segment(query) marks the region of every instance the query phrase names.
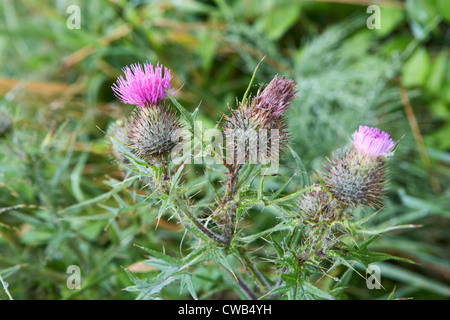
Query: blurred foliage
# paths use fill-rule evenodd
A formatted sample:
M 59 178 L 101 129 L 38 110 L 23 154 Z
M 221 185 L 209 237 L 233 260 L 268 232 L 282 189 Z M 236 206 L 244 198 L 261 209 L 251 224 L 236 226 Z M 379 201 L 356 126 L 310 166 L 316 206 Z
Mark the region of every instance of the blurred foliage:
M 415 266 L 392 260 L 382 264 L 382 290 L 368 290 L 364 278 L 353 272 L 334 271 L 349 284 L 341 289 L 343 298 L 360 299 L 412 297 L 419 299 L 448 299 L 450 295 L 450 69 L 450 2 L 445 0 L 381 1 L 381 29 L 367 29 L 367 1 L 236 1 L 163 1 L 125 0 L 75 1 L 2 0 L 0 8 L 0 150 L 0 277 L 9 284 L 7 291 L 0 287 L 0 298 L 35 299 L 134 299 L 136 294 L 122 290 L 133 283 L 124 268 L 135 273 L 130 277 L 155 272 L 154 266 L 145 263 L 146 255 L 141 246 L 161 251 L 167 247 L 182 252 L 184 231 L 166 215 L 157 223 L 156 199 L 145 199 L 137 181 L 126 181 L 108 153 L 109 147 L 102 132 L 113 120 L 127 115 L 131 107 L 120 105 L 109 88 L 125 65 L 136 62 L 160 62 L 172 70 L 174 88 L 183 87 L 176 96 L 191 111 L 200 105 L 198 117 L 206 127 L 212 127 L 229 105 L 244 93 L 254 68 L 265 55 L 265 60 L 257 72 L 254 92 L 277 73 L 292 77 L 299 83 L 300 91 L 289 112 L 293 148 L 301 157 L 305 168 L 311 176 L 333 149 L 343 146 L 352 132 L 361 124 L 377 126 L 398 140 L 404 136 L 393 160 L 389 162 L 391 182 L 384 209 L 373 218 L 373 233 L 398 225 L 412 224 L 418 228 L 389 231 L 372 243 L 370 248 L 414 260 Z M 195 285 L 202 293 L 199 298 L 236 298 L 229 283 L 215 267 L 205 263 L 196 270 Z M 276 212 L 253 210 L 248 217 L 249 226 L 257 230 L 274 224 Z M 280 175 L 264 184 L 265 189 L 275 191 L 286 183 L 289 167 L 295 166 L 294 159 L 286 155 Z M 68 265 L 79 265 L 82 272 L 82 290 L 69 290 L 66 285 Z M 81 10 L 81 29 L 68 29 L 69 5 L 78 5 Z M 169 285 L 165 290 L 167 298 L 189 298 L 187 293 Z M 333 278 L 318 278 L 318 288 L 333 288 Z M 300 179 L 289 184 L 291 191 L 299 188 Z M 217 184 L 220 177 L 210 177 Z M 187 174 L 197 176 L 194 169 Z

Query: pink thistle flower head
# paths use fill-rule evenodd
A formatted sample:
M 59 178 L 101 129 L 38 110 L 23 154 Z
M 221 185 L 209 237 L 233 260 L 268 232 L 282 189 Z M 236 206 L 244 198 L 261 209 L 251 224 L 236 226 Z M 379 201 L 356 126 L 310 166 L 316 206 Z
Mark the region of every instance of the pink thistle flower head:
M 383 157 L 387 157 L 391 155 L 391 151 L 395 144 L 392 140 L 389 134 L 385 132 L 381 132 L 378 128 L 373 128 L 365 126 L 360 126 L 358 130 L 353 133 L 353 146 L 356 150 L 364 155 L 368 156 L 372 158 Z
M 142 65 L 139 63 L 129 66 L 124 67 L 123 70 L 125 77 L 119 76 L 116 83 L 112 84 L 112 89 L 117 98 L 124 103 L 143 107 L 158 104 L 167 95 L 165 90 L 169 90 L 171 86 L 171 79 L 172 77 L 169 69 L 164 66 L 164 75 L 163 72 L 163 66 L 158 63 L 155 69 L 152 64 L 147 62 Z

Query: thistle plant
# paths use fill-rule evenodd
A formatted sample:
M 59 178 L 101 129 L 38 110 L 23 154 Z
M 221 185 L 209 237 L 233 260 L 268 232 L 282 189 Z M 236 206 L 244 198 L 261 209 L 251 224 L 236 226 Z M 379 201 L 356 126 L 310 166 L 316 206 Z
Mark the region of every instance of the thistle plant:
M 353 134 L 353 139 L 350 145 L 335 152 L 331 160 L 327 158 L 327 164 L 323 165 L 327 171 L 322 175 L 322 185 L 318 184 L 312 186 L 311 190 L 307 192 L 300 198 L 299 205 L 300 219 L 311 227 L 303 231 L 307 238 L 303 245 L 305 249 L 301 255 L 301 261 L 305 261 L 310 258 L 316 259 L 326 257 L 327 252 L 338 242 L 338 236 L 346 233 L 344 222 L 356 209 L 365 207 L 378 208 L 382 205 L 387 179 L 385 169 L 386 160 L 393 155 L 392 151 L 396 144 L 392 140 L 387 132 L 382 132 L 378 129 L 365 126 L 361 126 Z
M 216 164 L 203 164 L 204 177 L 202 183 L 191 182 L 184 176 L 195 155 L 184 156 L 182 163 L 175 163 L 172 152 L 180 145 L 191 147 L 194 136 L 197 110 L 190 114 L 175 98 L 171 85 L 171 70 L 158 64 L 154 67 L 148 63 L 124 68 L 125 79 L 121 75 L 111 89 L 123 103 L 135 105 L 135 109 L 127 119 L 117 121 L 108 129 L 115 157 L 130 173 L 151 182 L 145 186 L 149 199 L 160 199 L 157 220 L 166 214 L 179 221 L 190 235 L 186 254 L 176 258 L 176 253 L 162 252 L 144 248 L 150 256 L 146 263 L 159 269 L 160 273 L 151 279 L 143 280 L 128 272 L 135 285 L 127 289 L 139 293 L 138 298 L 163 298 L 163 288 L 176 281 L 194 298 L 198 298 L 199 285 L 195 280 L 195 271 L 208 260 L 217 265 L 239 297 L 246 299 L 277 298 L 299 299 L 306 298 L 336 298 L 333 288 L 322 290 L 311 284 L 316 274 L 326 275 L 339 266 L 351 267 L 351 260 L 364 264 L 396 257 L 369 251 L 366 246 L 376 238 L 364 239 L 355 212 L 380 208 L 386 188 L 386 164 L 397 145 L 388 134 L 375 128 L 361 126 L 354 132 L 351 144 L 334 152 L 324 165 L 323 172 L 311 177 L 307 176 L 300 158 L 289 146 L 296 141 L 289 141 L 289 129 L 286 123 L 286 112 L 299 92 L 297 82 L 277 74 L 267 86 L 261 86 L 253 97 L 246 95 L 223 115 L 217 126 L 226 143 L 221 147 L 225 157 L 215 154 Z M 266 175 L 261 169 L 272 161 L 278 161 L 282 155 L 294 157 L 300 166 L 292 171 L 292 178 L 285 182 L 273 193 L 264 190 L 264 181 L 277 178 Z M 248 213 L 257 209 L 263 216 L 265 207 L 278 213 L 278 223 L 263 230 L 249 231 L 246 225 Z M 264 247 L 269 256 L 263 259 L 272 266 L 264 272 L 260 268 L 262 261 L 254 251 L 256 242 L 265 239 Z M 292 193 L 287 192 L 291 179 L 301 171 L 303 188 Z M 200 187 L 210 195 L 200 200 L 192 196 L 191 190 Z M 209 177 L 219 171 L 221 176 L 221 187 L 214 186 Z M 192 139 L 181 143 L 176 132 L 184 129 Z M 364 242 L 359 246 L 354 243 L 362 238 Z M 346 283 L 342 281 L 336 285 L 344 287 Z M 196 136 L 202 138 L 206 134 L 202 132 Z M 166 100 L 173 102 L 174 110 Z
M 328 174 L 324 175 L 324 180 L 328 191 L 337 199 L 344 204 L 351 206 L 367 205 L 371 207 L 380 207 L 386 180 L 385 173 L 385 161 L 392 155 L 391 151 L 395 144 L 387 133 L 383 132 L 376 128 L 372 128 L 365 126 L 360 126 L 358 130 L 354 132 L 352 144 L 347 150 L 339 151 L 333 159 L 329 160 L 329 164 L 327 168 Z

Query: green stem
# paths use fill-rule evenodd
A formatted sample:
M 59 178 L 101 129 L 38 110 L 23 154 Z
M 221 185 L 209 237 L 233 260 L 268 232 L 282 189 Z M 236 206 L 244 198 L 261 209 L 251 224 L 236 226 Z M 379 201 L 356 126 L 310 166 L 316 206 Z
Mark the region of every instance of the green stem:
M 230 206 L 230 202 L 235 198 L 236 192 L 236 186 L 238 174 L 241 166 L 237 166 L 230 170 L 227 179 L 227 184 L 225 194 L 223 199 L 220 205 L 221 208 L 226 208 L 225 213 L 225 217 L 224 236 L 230 244 L 234 234 L 234 218 L 236 214 L 236 205 Z
M 234 221 L 236 206 L 230 206 L 230 202 L 235 198 L 236 192 L 238 173 L 242 165 L 233 165 L 231 166 L 227 166 L 228 174 L 225 188 L 225 192 L 222 200 L 212 214 L 213 217 L 219 217 L 219 220 L 221 220 L 223 237 L 228 245 L 230 244 L 234 234 Z
M 1 276 L 0 274 L 0 283 L 1 283 L 3 288 L 7 295 L 9 299 L 9 300 L 13 300 L 13 299 L 8 290 L 8 286 L 6 282 L 4 282 L 2 277 Z
M 257 71 L 259 67 L 263 60 L 264 60 L 265 56 L 260 60 L 260 61 L 256 67 L 253 73 L 252 77 L 245 93 L 244 94 L 242 101 L 242 102 L 246 102 L 245 101 L 250 90 L 251 86 L 253 82 Z
M 244 252 L 243 248 L 237 248 L 234 252 L 237 256 L 242 262 L 244 266 L 253 279 L 258 285 L 260 289 L 263 293 L 265 293 L 271 290 L 271 286 L 264 276 L 248 257 L 246 253 L 247 252 Z

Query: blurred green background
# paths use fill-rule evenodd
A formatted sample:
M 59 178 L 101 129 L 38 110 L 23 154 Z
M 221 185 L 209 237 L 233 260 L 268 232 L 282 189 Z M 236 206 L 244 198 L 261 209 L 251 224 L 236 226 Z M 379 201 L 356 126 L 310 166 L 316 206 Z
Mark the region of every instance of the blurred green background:
M 450 299 L 450 25 L 450 0 L 375 1 L 380 10 L 380 29 L 368 29 L 367 20 L 373 13 L 365 12 L 372 1 L 345 0 L 177 1 L 112 0 L 84 1 L 0 0 L 0 275 L 8 287 L 0 286 L 0 299 L 31 299 L 134 299 L 135 295 L 122 289 L 132 284 L 123 268 L 138 272 L 142 277 L 154 271 L 141 263 L 146 254 L 137 245 L 177 252 L 184 233 L 174 221 L 161 221 L 156 230 L 156 201 L 144 206 L 139 194 L 144 192 L 125 184 L 112 188 L 123 176 L 108 153 L 109 146 L 102 131 L 114 120 L 129 114 L 131 107 L 120 104 L 110 88 L 125 65 L 137 62 L 160 62 L 172 70 L 174 88 L 184 87 L 175 96 L 189 111 L 200 105 L 199 117 L 206 127 L 212 127 L 229 105 L 234 108 L 236 98 L 243 95 L 256 65 L 265 56 L 256 76 L 253 93 L 277 73 L 296 79 L 300 90 L 289 112 L 293 148 L 301 157 L 312 178 L 326 156 L 349 141 L 350 135 L 360 124 L 379 127 L 397 140 L 405 136 L 389 165 L 391 182 L 384 209 L 372 221 L 374 232 L 399 225 L 412 227 L 387 232 L 371 245 L 372 249 L 411 259 L 417 263 L 388 262 L 382 263 L 382 290 L 368 290 L 364 279 L 355 273 L 345 293 L 348 299 L 400 298 L 433 299 Z M 234 297 L 216 269 L 207 265 L 197 270 L 203 298 Z M 69 290 L 66 285 L 68 265 L 80 265 L 82 284 L 81 290 Z M 273 183 L 273 189 L 286 178 L 293 160 L 286 155 L 281 173 Z M 260 214 L 254 224 L 263 226 L 273 219 L 274 213 Z M 186 298 L 174 287 L 167 289 L 167 298 Z M 77 7 L 80 11 L 80 29 L 73 28 Z

